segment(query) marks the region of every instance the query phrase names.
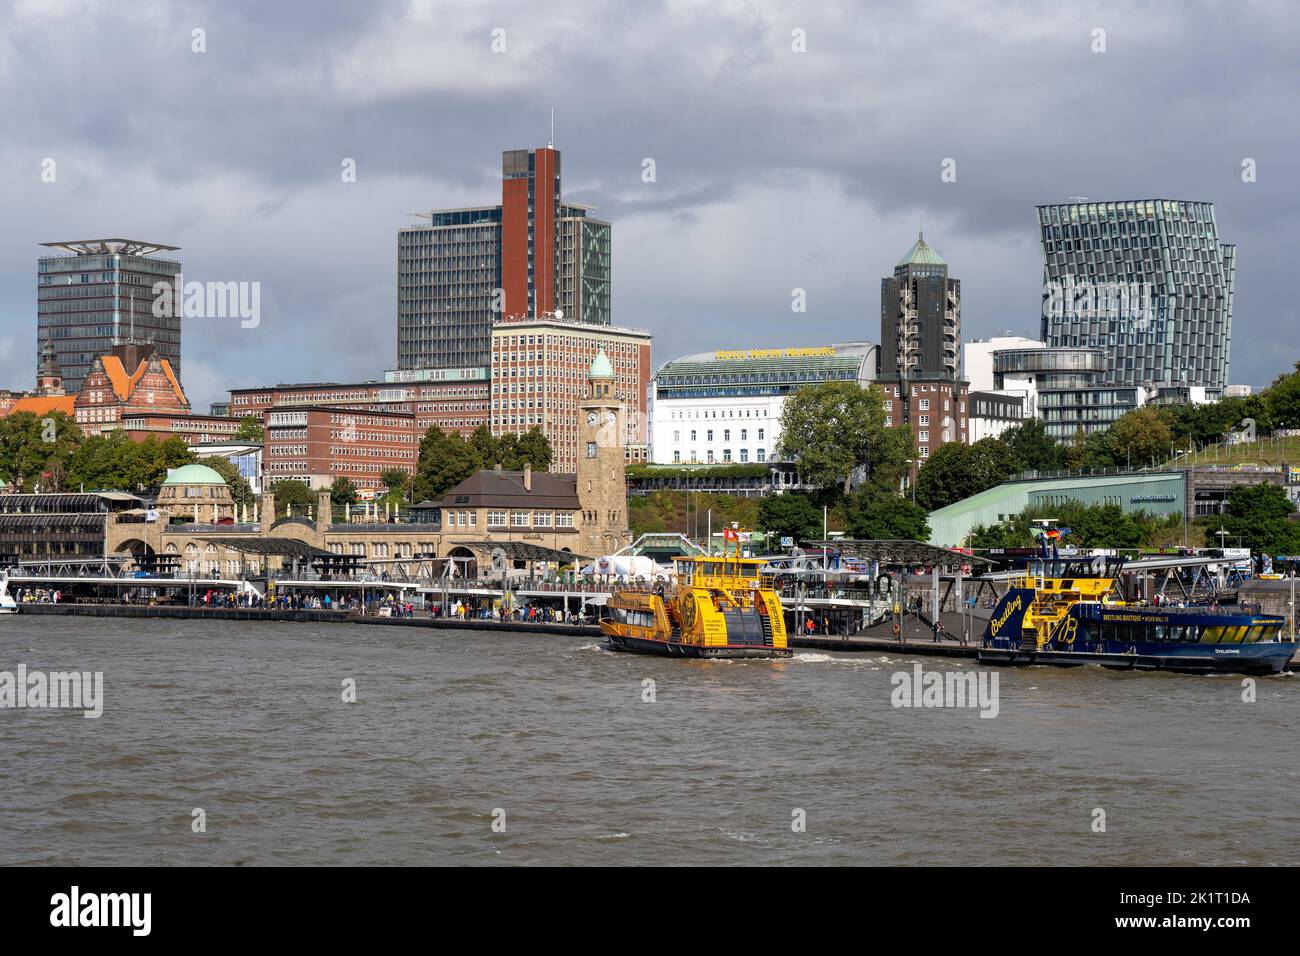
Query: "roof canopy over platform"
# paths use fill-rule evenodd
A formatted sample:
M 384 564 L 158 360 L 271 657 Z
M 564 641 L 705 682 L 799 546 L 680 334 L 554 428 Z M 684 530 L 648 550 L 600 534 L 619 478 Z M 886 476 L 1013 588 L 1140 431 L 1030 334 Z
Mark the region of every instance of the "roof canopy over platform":
M 489 554 L 498 548 L 502 550 L 507 559 L 534 562 L 551 562 L 566 564 L 575 561 L 592 561 L 592 557 L 571 552 L 523 542 L 511 541 L 490 541 L 448 542 L 450 547 L 464 547 L 474 551 Z
M 883 540 L 836 539 L 832 540 L 803 542 L 805 547 L 824 548 L 869 561 L 874 560 L 883 565 L 891 565 L 903 567 L 918 565 L 956 566 L 975 563 L 992 564 L 989 560 L 958 551 L 906 539 Z
M 304 542 L 295 539 L 268 537 L 223 537 L 199 539 L 245 554 L 296 558 L 339 557 L 332 552 L 316 548 Z

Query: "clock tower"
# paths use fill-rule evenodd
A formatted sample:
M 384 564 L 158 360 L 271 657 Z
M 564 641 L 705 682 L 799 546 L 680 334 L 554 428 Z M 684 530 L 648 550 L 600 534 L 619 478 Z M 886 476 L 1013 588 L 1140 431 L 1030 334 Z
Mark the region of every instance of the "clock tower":
M 588 375 L 588 396 L 579 403 L 579 439 L 576 490 L 581 506 L 579 551 L 594 557 L 615 552 L 630 542 L 627 515 L 627 497 L 625 477 L 625 408 L 614 392 L 615 376 L 612 364 L 602 348 L 593 362 Z

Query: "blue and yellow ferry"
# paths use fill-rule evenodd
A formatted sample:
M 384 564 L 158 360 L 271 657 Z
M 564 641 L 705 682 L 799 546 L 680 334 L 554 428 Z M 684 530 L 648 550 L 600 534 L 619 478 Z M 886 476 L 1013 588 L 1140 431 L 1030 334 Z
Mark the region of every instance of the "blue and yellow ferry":
M 1111 591 L 1123 562 L 1123 558 L 1043 559 L 1027 566 L 1024 578 L 1017 578 L 995 607 L 977 656 L 984 663 L 1077 665 L 1092 663 L 1118 668 L 1192 672 L 1278 673 L 1284 669 L 1298 648 L 1295 641 L 1284 638 L 1284 617 L 1259 614 L 1243 606 L 1145 606 L 1111 600 Z

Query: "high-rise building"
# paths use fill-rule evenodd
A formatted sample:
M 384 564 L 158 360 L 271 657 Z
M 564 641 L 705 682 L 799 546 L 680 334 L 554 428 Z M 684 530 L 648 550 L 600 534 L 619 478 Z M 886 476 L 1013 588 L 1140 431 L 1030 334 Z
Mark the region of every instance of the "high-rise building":
M 947 265 L 920 233 L 917 241 L 895 267 L 893 276 L 881 279 L 881 326 L 878 377 L 882 380 L 957 380 L 960 376 L 960 281 L 949 278 Z
M 492 323 L 499 319 L 538 319 L 560 313 L 564 318 L 591 324 L 610 325 L 610 224 L 590 216 L 590 207 L 564 202 L 561 195 L 561 152 L 551 147 L 503 151 L 502 157 L 502 199 L 500 205 L 432 211 L 426 223 L 398 230 L 398 370 L 488 368 Z
M 178 247 L 124 239 L 104 239 L 45 243 L 45 247 L 62 252 L 38 258 L 38 286 L 36 350 L 39 364 L 46 341 L 53 341 L 55 357 L 67 393 L 76 394 L 96 358 L 110 352 L 113 346 L 133 342 L 147 343 L 180 374 L 181 320 L 175 309 L 160 317 L 155 315 L 153 285 L 159 281 L 173 282 L 183 269 L 179 260 L 157 257 L 156 253 L 176 251 Z
M 1108 365 L 1101 378 L 1104 384 L 1147 388 L 1199 387 L 1208 401 L 1219 398 L 1228 381 L 1236 246 L 1219 241 L 1213 203 L 1158 200 L 1116 202 L 1078 202 L 1037 206 L 1045 260 L 1042 339 L 1050 347 L 1088 347 L 1105 349 Z
M 590 207 L 564 203 L 559 222 L 559 274 L 556 305 L 566 318 L 589 324 L 611 325 L 611 303 L 610 274 L 612 229 L 609 223 L 587 216 Z
M 913 433 L 916 455 L 912 462 L 913 472 L 945 442 L 968 440 L 967 409 L 969 384 L 961 379 L 961 288 L 960 281 L 949 277 L 947 264 L 919 233 L 917 240 L 897 265 L 892 276 L 881 280 L 881 336 L 878 357 L 878 378 L 886 396 L 886 425 L 908 425 Z
M 496 289 L 500 288 L 501 258 L 501 210 L 500 206 L 433 211 L 427 224 L 400 229 L 398 236 L 398 308 L 397 369 L 450 368 L 481 371 L 486 368 Z
M 580 458 L 580 399 L 592 362 L 603 352 L 612 370 L 611 391 L 625 409 L 621 445 L 630 463 L 647 460 L 648 432 L 645 403 L 651 374 L 650 357 L 652 338 L 648 331 L 572 322 L 565 318 L 500 322 L 492 329 L 491 430 L 494 435 L 523 434 L 537 426 L 549 440 L 553 451 L 551 472 L 575 471 Z

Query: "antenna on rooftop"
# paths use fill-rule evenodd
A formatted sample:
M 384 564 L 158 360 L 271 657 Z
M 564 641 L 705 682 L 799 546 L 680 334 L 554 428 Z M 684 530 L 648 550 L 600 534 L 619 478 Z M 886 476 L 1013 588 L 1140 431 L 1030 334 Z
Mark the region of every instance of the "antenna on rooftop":
M 548 148 L 553 148 L 555 137 L 555 111 L 553 107 L 551 109 L 551 119 L 550 138 L 548 142 Z

